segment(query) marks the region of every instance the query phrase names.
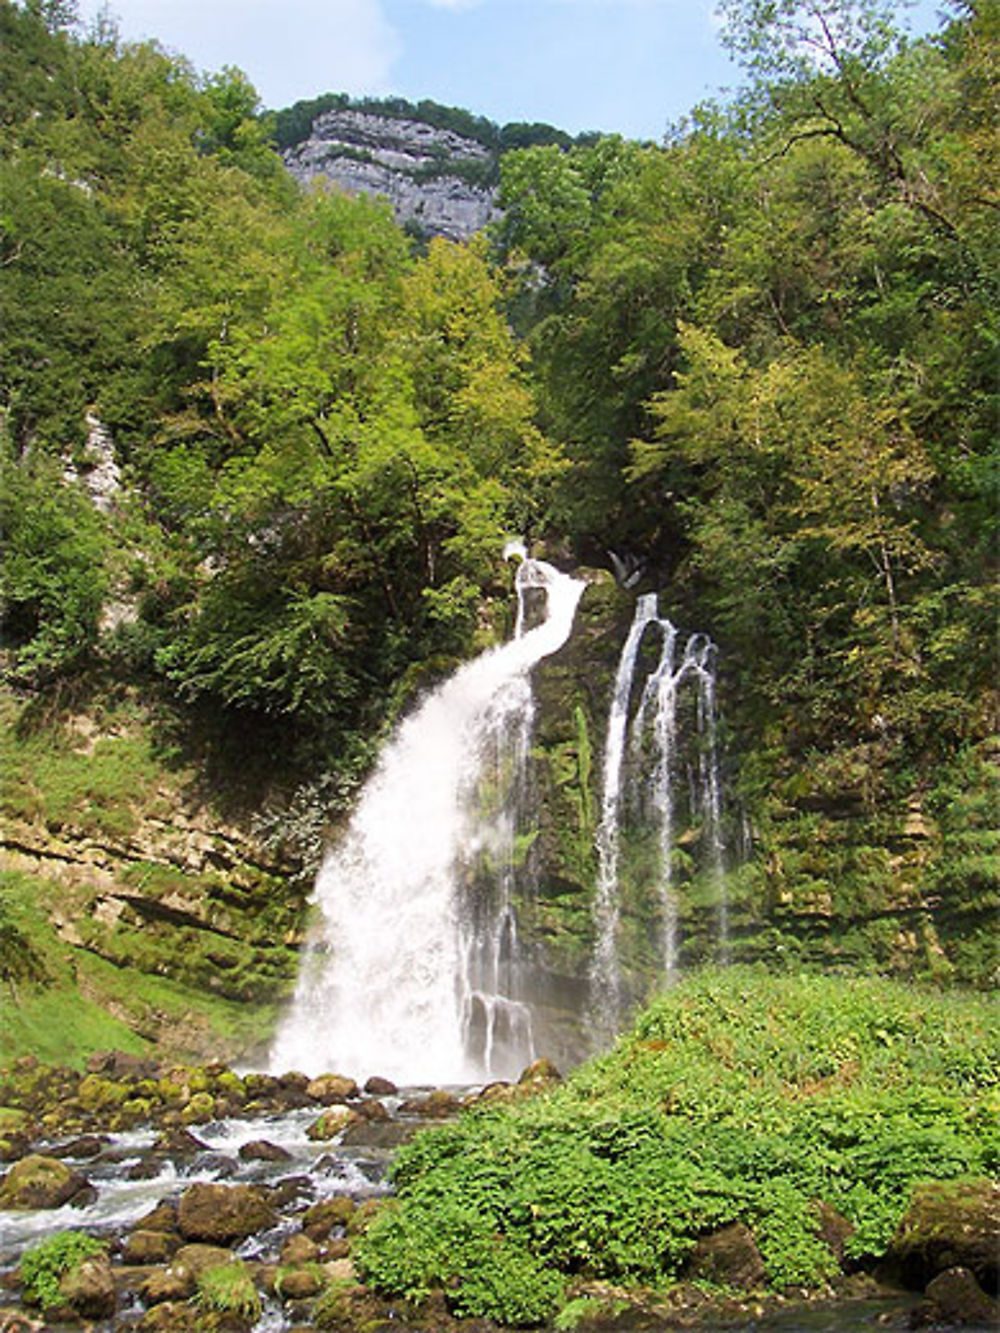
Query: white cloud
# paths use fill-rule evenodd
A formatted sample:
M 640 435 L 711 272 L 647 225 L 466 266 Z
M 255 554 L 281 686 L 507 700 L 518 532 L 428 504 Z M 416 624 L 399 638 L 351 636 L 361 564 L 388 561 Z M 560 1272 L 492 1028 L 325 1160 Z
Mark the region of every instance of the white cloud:
M 399 36 L 384 14 L 382 0 L 110 0 L 110 8 L 127 40 L 155 37 L 166 47 L 190 58 L 198 68 L 213 70 L 235 64 L 247 74 L 268 106 L 282 106 L 302 96 L 302 90 L 381 93 L 391 91 L 393 68 L 402 48 Z M 101 7 L 99 0 L 88 0 L 80 9 L 85 20 L 93 17 Z

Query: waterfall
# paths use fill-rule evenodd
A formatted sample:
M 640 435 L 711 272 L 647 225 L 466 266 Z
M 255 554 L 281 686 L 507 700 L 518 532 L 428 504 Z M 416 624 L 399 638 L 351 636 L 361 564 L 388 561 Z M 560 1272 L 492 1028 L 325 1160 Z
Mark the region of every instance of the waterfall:
M 517 937 L 512 895 L 516 827 L 507 801 L 496 797 L 501 776 L 515 792 L 527 757 L 531 726 L 530 669 L 568 639 L 583 584 L 538 561 L 523 559 L 517 573 L 518 613 L 516 638 L 468 663 L 432 692 L 397 730 L 364 789 L 342 842 L 327 855 L 313 891 L 319 919 L 305 957 L 291 1010 L 277 1033 L 269 1063 L 274 1070 L 378 1072 L 401 1082 L 459 1082 L 507 1075 L 532 1057 L 530 1010 L 511 988 L 517 977 Z M 495 880 L 486 894 L 476 883 L 474 868 L 486 861 Z
M 725 958 L 728 946 L 728 914 L 724 892 L 724 857 L 715 693 L 715 646 L 705 634 L 690 634 L 677 661 L 678 631 L 668 619 L 659 615 L 656 593 L 638 598 L 634 618 L 619 658 L 606 733 L 601 816 L 597 839 L 598 872 L 594 904 L 595 945 L 591 970 L 591 1025 L 607 1034 L 621 1019 L 622 989 L 617 937 L 620 908 L 619 866 L 621 821 L 628 772 L 656 832 L 659 861 L 658 889 L 661 925 L 659 954 L 662 971 L 668 983 L 676 977 L 679 954 L 679 914 L 673 867 L 678 759 L 679 705 L 682 685 L 690 679 L 695 686 L 696 780 L 689 813 L 700 820 L 704 871 L 710 876 L 719 899 L 718 928 L 720 952 Z M 642 639 L 649 629 L 662 635 L 659 661 L 642 683 L 633 717 L 629 717 Z
M 620 656 L 615 679 L 606 735 L 603 769 L 601 814 L 596 840 L 598 863 L 594 910 L 595 944 L 592 968 L 592 981 L 595 992 L 601 999 L 599 1026 L 604 1025 L 606 1019 L 616 1020 L 621 1003 L 617 937 L 619 910 L 618 894 L 619 810 L 630 701 L 636 660 L 645 628 L 657 617 L 657 597 L 652 594 L 638 598 L 634 619 Z

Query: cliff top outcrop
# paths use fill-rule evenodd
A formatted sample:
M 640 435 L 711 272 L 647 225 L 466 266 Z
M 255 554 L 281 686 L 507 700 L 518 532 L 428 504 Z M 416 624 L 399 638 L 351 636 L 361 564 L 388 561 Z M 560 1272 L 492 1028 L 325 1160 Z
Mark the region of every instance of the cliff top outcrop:
M 453 240 L 467 240 L 497 216 L 496 193 L 499 160 L 504 152 L 537 144 L 571 145 L 574 141 L 566 133 L 546 124 L 512 124 L 501 127 L 482 117 L 427 101 L 413 104 L 401 99 L 352 102 L 342 94 L 330 94 L 276 113 L 276 141 L 289 172 L 304 184 L 323 177 L 353 195 L 364 193 L 389 199 L 398 222 L 429 236 L 444 236 Z

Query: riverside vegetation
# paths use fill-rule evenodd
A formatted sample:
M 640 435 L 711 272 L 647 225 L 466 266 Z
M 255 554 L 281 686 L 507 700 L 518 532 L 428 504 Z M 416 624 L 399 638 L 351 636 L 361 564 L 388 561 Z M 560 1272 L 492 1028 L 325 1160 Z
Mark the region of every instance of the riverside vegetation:
M 615 1051 L 545 1101 L 471 1116 L 405 1151 L 397 1169 L 398 1196 L 356 1254 L 371 1283 L 411 1297 L 440 1287 L 461 1310 L 512 1321 L 593 1314 L 604 1296 L 574 1283 L 665 1283 L 684 1273 L 704 1232 L 744 1226 L 772 1286 L 823 1287 L 836 1267 L 813 1225 L 820 1204 L 841 1218 L 848 1265 L 882 1255 L 915 1183 L 995 1175 L 985 998 L 997 975 L 998 844 L 995 613 L 1000 8 L 994 0 L 948 0 L 938 35 L 908 43 L 883 0 L 724 0 L 722 38 L 743 62 L 749 82 L 727 106 L 701 105 L 659 145 L 476 125 L 498 154 L 500 222 L 467 247 L 403 235 L 380 203 L 293 186 L 273 145 L 302 131 L 303 108 L 272 118 L 238 70 L 205 75 L 153 44 L 126 45 L 105 19 L 84 33 L 68 0 L 0 0 L 0 319 L 0 581 L 4 822 L 0 921 L 3 1059 L 31 1052 L 76 1066 L 105 1046 L 187 1060 L 244 1052 L 288 992 L 304 921 L 304 888 L 330 827 L 343 817 L 386 732 L 418 690 L 505 630 L 504 537 L 521 532 L 561 565 L 617 563 L 718 643 L 726 801 L 743 853 L 727 870 L 733 959 L 765 959 L 778 974 L 711 975 L 651 1009 Z M 553 853 L 526 931 L 552 940 L 568 972 L 588 955 L 600 679 L 556 665 L 540 687 L 557 706 L 540 727 L 541 847 Z M 600 588 L 580 612 L 607 670 L 620 644 L 621 599 Z M 847 982 L 854 973 L 896 974 L 935 989 Z M 655 1178 L 676 1180 L 675 1203 L 651 1193 Z M 694 930 L 686 965 L 705 957 Z
M 151 44 L 125 45 L 105 21 L 83 34 L 69 3 L 3 3 L 3 436 L 0 483 L 5 717 L 19 744 L 44 719 L 65 723 L 118 690 L 152 711 L 154 751 L 212 806 L 263 816 L 289 870 L 315 862 L 325 826 L 343 815 L 386 730 L 418 689 L 502 632 L 508 592 L 498 555 L 511 531 L 546 540 L 563 563 L 606 564 L 611 549 L 678 624 L 701 627 L 717 642 L 730 845 L 731 956 L 864 968 L 985 987 L 995 978 L 998 899 L 995 658 L 996 330 L 996 4 L 953 2 L 940 35 L 908 44 L 877 0 L 830 0 L 820 38 L 799 4 L 727 3 L 723 38 L 747 65 L 749 84 L 727 107 L 701 106 L 660 145 L 499 133 L 501 222 L 471 245 L 414 244 L 376 202 L 294 187 L 270 141 L 275 126 L 238 70 L 204 76 Z M 562 701 L 575 724 L 550 753 L 554 863 L 540 874 L 550 927 L 566 960 L 587 952 L 582 896 L 593 892 L 594 775 L 600 772 L 598 708 L 585 689 Z M 95 421 L 111 432 L 120 485 L 97 495 L 108 457 Z M 54 817 L 43 794 L 35 818 L 41 842 Z
M 929 1292 L 920 1319 L 962 1319 L 987 1328 L 998 1307 L 979 1287 L 996 1292 L 999 1146 L 1000 1024 L 995 1007 L 979 996 L 939 994 L 894 981 L 773 975 L 736 966 L 691 977 L 652 1004 L 610 1052 L 580 1067 L 564 1083 L 541 1061 L 516 1084 L 492 1084 L 460 1104 L 443 1091 L 409 1100 L 390 1113 L 349 1079 L 235 1074 L 221 1065 L 156 1070 L 147 1059 L 108 1056 L 83 1077 L 24 1062 L 3 1077 L 0 1142 L 5 1157 L 17 1159 L 0 1190 L 3 1208 L 49 1207 L 94 1190 L 85 1175 L 55 1159 L 74 1158 L 95 1178 L 103 1157 L 116 1158 L 106 1135 L 144 1123 L 155 1127 L 149 1162 L 205 1163 L 220 1181 L 231 1180 L 234 1166 L 197 1138 L 226 1116 L 249 1120 L 238 1155 L 244 1169 L 255 1157 L 276 1173 L 247 1184 L 175 1182 L 180 1197 L 97 1242 L 75 1229 L 28 1249 L 7 1288 L 21 1286 L 28 1306 L 83 1310 L 95 1287 L 65 1279 L 87 1261 L 102 1269 L 99 1316 L 127 1315 L 140 1292 L 143 1330 L 212 1330 L 221 1312 L 243 1331 L 257 1321 L 263 1297 L 277 1300 L 302 1329 L 441 1329 L 465 1319 L 473 1328 L 522 1327 L 671 1327 L 758 1317 L 791 1301 L 864 1298 L 879 1292 L 871 1274 Z M 276 1114 L 304 1108 L 318 1116 L 307 1133 L 324 1146 L 402 1142 L 391 1169 L 395 1198 L 329 1198 L 329 1158 L 305 1164 L 254 1136 L 257 1116 L 275 1133 Z M 247 1263 L 232 1253 L 256 1235 Z M 954 1281 L 964 1288 L 963 1305 L 945 1292 Z M 372 1078 L 366 1090 L 384 1095 L 392 1086 Z

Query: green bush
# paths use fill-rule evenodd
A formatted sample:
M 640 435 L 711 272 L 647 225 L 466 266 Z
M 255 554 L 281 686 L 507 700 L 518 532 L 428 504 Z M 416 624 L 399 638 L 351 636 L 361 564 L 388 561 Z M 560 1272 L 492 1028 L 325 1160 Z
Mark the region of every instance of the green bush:
M 983 1175 L 997 1169 L 997 1133 L 993 1124 L 1000 1067 L 998 1017 L 982 997 L 935 993 L 897 983 L 830 977 L 770 977 L 763 971 L 735 968 L 694 977 L 653 1004 L 612 1052 L 582 1067 L 557 1091 L 530 1101 L 472 1111 L 452 1125 L 425 1132 L 399 1151 L 393 1171 L 398 1197 L 358 1243 L 357 1264 L 377 1289 L 416 1299 L 442 1288 L 455 1311 L 523 1325 L 551 1317 L 567 1277 L 656 1285 L 678 1279 L 698 1238 L 740 1220 L 754 1233 L 772 1289 L 825 1286 L 837 1262 L 818 1232 L 817 1200 L 836 1208 L 855 1227 L 851 1250 L 858 1257 L 883 1253 L 916 1181 Z
M 65 1231 L 52 1236 L 26 1251 L 22 1258 L 20 1267 L 24 1298 L 28 1303 L 41 1306 L 43 1310 L 57 1307 L 63 1303 L 59 1286 L 61 1278 L 83 1260 L 103 1251 L 103 1246 L 87 1234 L 76 1231 Z
M 253 1322 L 261 1317 L 261 1302 L 249 1272 L 241 1261 L 235 1260 L 205 1270 L 198 1276 L 196 1302 L 204 1311 L 226 1314 L 234 1314 Z
M 361 1273 L 375 1288 L 419 1302 L 436 1288 L 445 1286 L 450 1307 L 458 1317 L 486 1316 L 512 1328 L 537 1325 L 554 1313 L 563 1295 L 564 1283 L 557 1273 L 537 1260 L 517 1242 L 512 1243 L 496 1231 L 488 1212 L 456 1205 L 447 1200 L 421 1200 L 413 1207 L 381 1209 L 362 1240 L 358 1260 Z

